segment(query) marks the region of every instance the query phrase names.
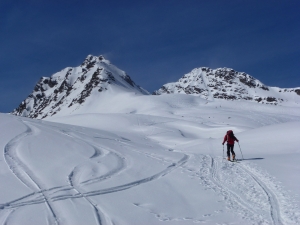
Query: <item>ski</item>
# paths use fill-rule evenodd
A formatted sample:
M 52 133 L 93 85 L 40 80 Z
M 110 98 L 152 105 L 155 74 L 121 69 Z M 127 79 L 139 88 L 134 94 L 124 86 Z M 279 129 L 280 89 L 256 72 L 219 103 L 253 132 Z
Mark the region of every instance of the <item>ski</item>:
M 222 158 L 225 160 L 229 162 L 241 163 L 239 162 L 243 160 L 236 160 L 238 159 L 233 160 L 229 160 L 226 158 Z
M 240 163 L 241 160 L 240 160 L 234 159 L 236 160 L 229 160 L 232 162 Z
M 240 161 L 238 160 L 229 160 L 225 159 L 229 162 L 240 163 Z

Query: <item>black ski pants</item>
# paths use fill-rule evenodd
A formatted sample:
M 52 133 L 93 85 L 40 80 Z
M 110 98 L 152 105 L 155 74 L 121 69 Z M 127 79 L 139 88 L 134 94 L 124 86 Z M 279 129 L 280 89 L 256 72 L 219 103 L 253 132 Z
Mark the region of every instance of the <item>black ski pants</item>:
M 232 155 L 235 155 L 235 153 L 233 149 L 234 149 L 234 145 L 228 144 L 227 145 L 227 156 L 230 157 L 230 153 L 231 151 Z

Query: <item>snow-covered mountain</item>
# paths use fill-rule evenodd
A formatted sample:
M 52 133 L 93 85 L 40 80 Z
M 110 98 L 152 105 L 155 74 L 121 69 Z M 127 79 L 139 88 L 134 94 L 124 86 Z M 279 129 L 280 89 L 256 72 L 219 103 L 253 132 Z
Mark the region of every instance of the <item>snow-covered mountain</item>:
M 5 131 L 1 133 L 0 144 L 2 151 L 0 155 L 0 225 L 28 224 L 33 225 L 100 225 L 172 225 L 219 224 L 252 225 L 256 224 L 275 225 L 289 225 L 300 224 L 300 163 L 300 113 L 299 106 L 277 106 L 244 101 L 228 101 L 222 100 L 208 101 L 197 96 L 183 94 L 163 95 L 130 95 L 122 93 L 108 96 L 110 100 L 101 99 L 102 112 L 94 113 L 87 113 L 48 117 L 43 120 L 0 114 L 0 130 Z M 239 141 L 234 148 L 238 162 L 230 162 L 225 159 L 226 147 L 221 144 L 227 130 L 233 130 Z
M 297 102 L 300 89 L 283 89 L 267 87 L 249 75 L 228 69 L 213 70 L 206 68 L 195 69 L 175 83 L 168 84 L 152 95 L 135 84 L 126 73 L 115 67 L 102 57 L 88 56 L 80 67 L 67 68 L 49 77 L 43 77 L 30 95 L 13 113 L 24 118 L 0 113 L 0 129 L 6 131 L 1 134 L 0 147 L 3 151 L 0 157 L 0 225 L 19 224 L 41 225 L 46 224 L 69 225 L 94 224 L 98 225 L 167 224 L 300 224 L 300 180 L 300 153 L 299 146 L 300 106 L 296 104 L 284 104 L 280 107 L 256 102 L 276 103 Z M 226 149 L 221 144 L 227 130 L 233 130 L 239 140 L 234 149 L 238 162 L 226 161 Z M 40 118 L 45 120 L 37 120 L 25 117 Z M 186 93 L 176 95 L 163 93 Z M 271 102 L 268 97 L 277 99 Z
M 148 92 L 139 86 L 123 71 L 112 64 L 102 56 L 96 57 L 89 54 L 81 65 L 77 67 L 68 67 L 59 72 L 54 74 L 50 77 L 42 77 L 35 87 L 32 93 L 14 110 L 12 114 L 22 116 L 33 118 L 43 118 L 57 114 L 68 113 L 75 111 L 83 107 L 83 106 L 88 107 L 89 104 L 101 104 L 99 98 L 104 92 L 117 93 L 131 92 L 135 94 L 149 94 Z
M 134 81 L 123 71 L 114 66 L 102 56 L 97 57 L 89 55 L 79 67 L 68 67 L 50 77 L 42 77 L 31 93 L 11 114 L 33 118 L 42 119 L 51 116 L 61 116 L 73 114 L 97 112 L 103 112 L 101 105 L 109 106 L 102 103 L 108 101 L 116 96 L 120 94 L 129 98 L 136 95 L 147 95 L 150 93 L 134 83 Z M 238 72 L 232 69 L 226 68 L 212 69 L 205 67 L 193 69 L 190 73 L 186 74 L 176 82 L 165 84 L 158 90 L 153 92 L 153 95 L 172 94 L 179 93 L 199 96 L 204 99 L 211 101 L 215 99 L 236 100 L 244 100 L 275 105 L 280 104 L 300 104 L 300 88 L 287 88 L 269 87 L 253 77 L 243 72 Z
M 235 100 L 242 99 L 262 103 L 273 104 L 278 105 L 276 104 L 289 101 L 300 102 L 300 88 L 288 88 L 284 89 L 276 87 L 269 87 L 253 77 L 243 72 L 238 72 L 232 69 L 224 68 L 213 69 L 205 67 L 201 67 L 193 70 L 190 73 L 186 74 L 176 82 L 164 84 L 159 90 L 153 92 L 154 95 L 169 94 L 179 93 L 196 95 L 208 100 L 219 99 Z

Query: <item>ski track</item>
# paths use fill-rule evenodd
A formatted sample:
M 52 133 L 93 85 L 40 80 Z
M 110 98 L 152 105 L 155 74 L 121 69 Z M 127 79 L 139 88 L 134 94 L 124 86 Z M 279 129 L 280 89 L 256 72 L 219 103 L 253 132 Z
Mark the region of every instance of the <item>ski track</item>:
M 188 155 L 184 155 L 184 157 L 176 163 L 171 164 L 167 168 L 160 172 L 156 174 L 149 177 L 145 178 L 125 184 L 109 188 L 83 193 L 72 194 L 66 195 L 61 195 L 55 196 L 50 199 L 53 201 L 58 201 L 75 198 L 82 198 L 83 196 L 87 197 L 91 196 L 95 196 L 117 192 L 129 189 L 146 183 L 163 177 L 179 167 L 183 166 L 187 161 L 188 161 L 189 157 Z M 23 199 L 18 199 L 6 204 L 2 205 L 2 209 L 7 209 L 5 208 L 11 209 L 19 207 L 21 203 L 22 205 L 23 206 L 35 204 L 39 204 L 44 202 L 43 199 L 34 200 L 28 201 L 24 201 L 20 203 L 16 204 L 14 204 L 14 202 L 22 200 Z M 74 189 L 73 188 L 70 184 L 70 189 Z M 25 199 L 26 197 L 22 198 Z
M 68 178 L 70 186 L 72 187 L 72 189 L 76 191 L 82 198 L 83 199 L 85 199 L 88 203 L 89 204 L 92 206 L 94 212 L 94 216 L 96 219 L 98 225 L 102 225 L 103 223 L 101 218 L 102 218 L 101 214 L 102 214 L 100 210 L 98 208 L 96 204 L 95 204 L 78 189 L 80 188 L 75 187 L 73 184 L 72 177 L 73 179 L 73 171 L 72 171 Z
M 114 176 L 125 170 L 127 166 L 125 157 L 119 153 L 115 152 L 114 150 L 102 147 L 99 147 L 97 143 L 97 145 L 91 143 L 91 139 L 89 143 L 86 139 L 90 139 L 90 137 L 83 133 L 79 132 L 81 136 L 85 136 L 85 139 L 84 139 L 76 134 L 78 132 L 76 131 L 68 131 L 60 129 L 59 127 L 51 126 L 52 127 L 56 129 L 52 129 L 53 131 L 67 136 L 78 142 L 80 142 L 84 143 L 94 149 L 94 153 L 90 158 L 91 160 L 96 158 L 99 157 L 103 157 L 108 155 L 112 155 L 116 157 L 117 158 L 119 162 L 117 167 L 109 171 L 105 174 L 95 178 L 86 180 L 81 182 L 81 184 L 86 185 L 97 182 L 105 180 Z M 66 188 L 66 186 L 61 186 L 63 187 L 56 187 L 59 188 Z M 75 174 L 74 173 L 75 167 L 71 173 Z M 114 139 L 110 139 L 108 140 L 117 141 Z M 104 152 L 105 150 L 106 154 Z
M 184 155 L 184 157 L 176 163 L 173 163 L 167 167 L 167 168 L 160 172 L 156 174 L 149 177 L 138 180 L 121 185 L 109 188 L 107 188 L 99 190 L 87 192 L 86 191 L 85 196 L 94 196 L 108 194 L 125 190 L 135 187 L 140 185 L 160 178 L 163 177 L 171 172 L 184 164 L 188 161 L 189 157 L 188 155 Z M 68 196 L 64 195 L 62 196 L 57 196 L 53 198 L 53 201 L 57 201 L 64 200 L 70 198 L 80 198 L 80 195 L 70 195 Z
M 260 187 L 260 191 L 265 195 L 268 200 L 270 218 L 266 218 L 260 211 L 263 211 L 264 206 L 260 205 L 256 205 L 250 200 L 243 197 L 244 193 L 238 193 L 230 190 L 229 186 L 222 178 L 222 171 L 220 171 L 219 164 L 221 162 L 221 158 L 214 158 L 206 155 L 201 157 L 199 155 L 197 162 L 202 161 L 203 166 L 197 174 L 200 178 L 207 189 L 211 189 L 217 192 L 223 196 L 229 209 L 241 215 L 245 219 L 258 224 L 296 224 L 300 220 L 287 220 L 283 222 L 280 216 L 279 205 L 276 195 L 269 189 L 263 181 L 259 179 L 262 175 L 257 175 L 258 171 L 254 176 L 254 172 L 250 172 L 247 165 L 243 165 L 243 163 L 238 164 L 224 161 L 225 170 L 236 168 L 241 176 L 245 176 L 245 174 L 252 178 L 252 183 L 248 184 L 248 186 L 257 185 Z M 55 196 L 50 200 L 54 201 L 58 201 L 75 198 L 85 198 L 92 206 L 98 219 L 98 224 L 102 224 L 100 218 L 103 217 L 108 218 L 104 215 L 100 216 L 101 212 L 93 202 L 88 197 L 112 193 L 125 190 L 151 181 L 162 177 L 179 167 L 182 167 L 187 162 L 190 157 L 186 155 L 176 163 L 171 165 L 161 172 L 149 177 L 122 185 L 105 189 L 83 193 L 74 187 L 72 180 L 72 173 L 69 177 L 71 187 L 77 190 L 77 195 L 69 195 Z M 37 204 L 44 203 L 44 199 L 40 198 L 39 200 L 34 200 L 30 202 L 23 202 L 22 205 L 24 206 L 32 204 Z M 156 216 L 162 221 L 172 221 L 172 219 L 163 219 L 161 216 L 159 213 L 150 212 L 160 216 Z M 10 208 L 20 207 L 20 204 L 13 207 Z M 186 218 L 182 220 L 193 220 Z M 233 171 L 227 171 L 231 173 Z M 173 219 L 177 221 L 179 219 Z
M 5 217 L 4 217 L 2 222 L 1 220 L 1 224 L 5 225 L 9 224 L 9 219 L 11 216 L 15 211 L 15 209 L 14 209 L 10 210 L 10 211 L 6 213 Z
M 52 190 L 61 189 L 55 192 L 61 191 L 65 191 L 65 190 L 69 191 L 73 189 L 83 197 L 92 207 L 94 209 L 95 217 L 97 220 L 97 224 L 102 225 L 101 218 L 101 211 L 97 207 L 92 201 L 84 196 L 78 189 L 74 187 L 72 181 L 71 183 L 71 178 L 69 178 L 71 187 L 64 186 L 60 187 L 55 187 L 47 190 L 47 189 L 42 190 L 39 186 L 29 174 L 27 169 L 23 169 L 24 173 L 31 179 L 29 181 L 21 175 L 20 171 L 24 166 L 16 171 L 15 166 L 16 164 L 21 165 L 21 161 L 16 159 L 16 157 L 12 157 L 12 148 L 13 144 L 16 144 L 20 142 L 22 138 L 23 138 L 34 133 L 32 128 L 28 125 L 25 124 L 27 128 L 25 132 L 15 138 L 10 142 L 9 142 L 5 148 L 5 155 L 9 156 L 11 160 L 10 161 L 7 159 L 8 164 L 15 175 L 21 181 L 29 188 L 34 189 L 30 183 L 32 182 L 38 187 L 39 191 L 35 191 L 34 193 L 27 195 L 21 198 L 15 200 L 9 203 L 2 204 L 0 207 L 1 209 L 8 208 L 18 208 L 22 206 L 30 205 L 35 204 L 46 203 L 55 220 L 55 224 L 59 224 L 57 217 L 45 194 L 46 192 L 50 192 Z M 97 147 L 90 145 L 94 148 L 95 152 L 90 158 L 94 158 L 100 156 L 102 152 Z M 33 196 L 37 198 L 36 199 L 19 202 L 22 200 Z M 10 217 L 8 215 L 7 219 Z M 51 224 L 54 223 L 50 221 Z M 15 164 L 12 163 L 15 161 Z M 72 172 L 71 174 L 73 174 L 73 170 Z
M 76 134 L 77 132 L 78 131 L 66 131 L 54 126 L 50 126 L 56 129 L 52 129 L 53 131 L 67 136 L 78 142 L 80 142 L 84 143 L 94 149 L 94 153 L 90 158 L 90 159 L 94 159 L 98 157 L 103 157 L 109 155 L 109 154 L 114 156 L 115 157 L 116 157 L 119 162 L 117 167 L 109 171 L 105 174 L 95 178 L 86 180 L 87 181 L 83 181 L 80 183 L 85 185 L 105 180 L 114 176 L 118 174 L 122 171 L 126 169 L 127 165 L 126 164 L 126 160 L 124 156 L 111 149 L 109 149 L 106 147 L 100 147 L 98 146 L 99 144 L 96 145 L 91 143 L 92 141 L 91 139 L 89 142 L 85 140 L 90 138 L 90 137 L 83 133 L 79 132 L 77 133 L 80 133 L 80 136 Z M 110 139 L 108 140 L 117 141 L 114 139 Z M 82 136 L 85 136 L 85 139 L 82 138 Z
M 258 169 L 255 165 L 247 164 L 242 163 L 239 167 L 247 173 L 259 184 L 266 194 L 268 198 L 270 205 L 270 213 L 274 224 L 300 224 L 300 215 L 298 207 L 294 204 L 292 199 L 290 199 L 289 195 L 283 189 L 278 182 L 267 173 Z
M 248 173 L 259 186 L 260 186 L 267 196 L 270 207 L 270 215 L 272 219 L 272 221 L 274 225 L 278 225 L 282 224 L 280 216 L 280 212 L 277 199 L 275 195 L 267 187 L 266 184 L 265 184 L 254 175 L 246 169 L 244 171 Z
M 236 192 L 231 190 L 231 188 L 227 186 L 225 182 L 222 181 L 220 177 L 221 176 L 220 171 L 218 160 L 214 159 L 213 157 L 207 156 L 207 160 L 209 173 L 209 178 L 212 182 L 213 183 L 212 188 L 214 191 L 218 192 L 223 196 L 225 201 L 226 201 L 227 207 L 229 209 L 241 215 L 245 219 L 251 221 L 251 220 L 256 222 L 259 224 L 264 224 L 266 221 L 258 216 L 257 217 L 257 213 L 258 209 L 254 210 L 252 205 L 249 203 L 240 195 Z
M 86 180 L 81 182 L 82 185 L 86 185 L 101 181 L 112 178 L 117 175 L 119 174 L 127 168 L 126 158 L 122 155 L 111 149 L 109 149 L 106 147 L 100 147 L 103 149 L 107 152 L 108 152 L 107 155 L 111 155 L 115 157 L 118 161 L 116 168 L 112 169 L 105 174 L 95 178 Z M 101 155 L 96 152 L 100 152 L 101 151 L 99 147 L 96 145 L 91 143 L 92 141 L 91 139 L 90 142 L 88 142 L 84 141 L 81 137 L 80 139 L 76 134 L 76 138 L 75 136 L 71 136 L 78 139 L 90 146 L 96 150 L 95 153 L 91 158 L 92 159 L 97 157 Z M 87 139 L 89 138 L 87 137 L 86 137 Z
M 34 173 L 18 158 L 17 151 L 17 146 L 21 141 L 24 138 L 28 136 L 34 136 L 39 134 L 39 130 L 33 128 L 26 122 L 19 120 L 27 128 L 26 131 L 18 135 L 10 141 L 7 144 L 4 148 L 4 155 L 5 161 L 8 166 L 12 172 L 20 181 L 34 192 L 38 191 L 42 194 L 43 201 L 50 212 L 53 219 L 51 221 L 52 224 L 59 224 L 58 218 L 55 212 L 47 194 L 43 192 L 41 187 L 34 175 Z
M 92 161 L 97 158 L 111 155 L 117 158 L 118 162 L 116 167 L 105 174 L 94 178 L 79 182 L 76 182 L 76 165 L 68 176 L 68 185 L 54 187 L 47 189 L 43 188 L 39 181 L 30 170 L 17 155 L 17 146 L 25 137 L 37 135 L 42 131 L 31 123 L 19 120 L 27 127 L 26 131 L 18 135 L 8 142 L 4 148 L 4 157 L 6 163 L 14 175 L 25 185 L 32 190 L 32 193 L 6 203 L 0 205 L 0 209 L 2 220 L 2 224 L 10 224 L 9 220 L 12 214 L 16 213 L 19 208 L 37 204 L 45 204 L 49 212 L 51 218 L 48 222 L 52 224 L 59 224 L 60 221 L 53 207 L 52 203 L 69 199 L 82 199 L 88 203 L 93 211 L 95 219 L 98 225 L 113 224 L 108 215 L 100 208 L 99 203 L 93 201 L 92 197 L 118 192 L 133 188 L 163 177 L 180 167 L 190 174 L 190 177 L 197 177 L 202 185 L 208 190 L 212 190 L 222 196 L 226 205 L 228 210 L 240 215 L 242 219 L 253 224 L 271 224 L 275 225 L 290 224 L 296 224 L 300 223 L 300 215 L 297 211 L 297 206 L 293 205 L 285 192 L 272 180 L 270 175 L 250 163 L 242 162 L 238 163 L 223 161 L 222 157 L 215 157 L 208 155 L 194 154 L 184 155 L 180 160 L 175 163 L 162 157 L 158 154 L 139 151 L 126 142 L 123 146 L 127 149 L 150 158 L 169 164 L 167 168 L 151 176 L 116 186 L 87 192 L 81 190 L 82 186 L 106 180 L 112 178 L 126 169 L 126 158 L 122 155 L 112 149 L 106 148 L 94 143 L 93 139 L 98 137 L 91 137 L 81 132 L 73 130 L 63 130 L 58 127 L 52 126 L 51 130 L 67 136 L 80 143 L 84 143 L 94 149 L 94 154 L 88 159 Z M 205 222 L 203 219 L 163 217 L 163 214 L 146 209 L 161 221 L 177 221 L 190 220 L 194 222 Z M 190 169 L 186 162 L 192 165 L 197 165 L 198 170 Z M 108 139 L 112 141 L 125 142 L 118 139 Z M 34 124 L 44 127 L 43 124 L 34 122 Z M 134 204 L 138 207 L 144 208 L 140 205 Z
M 236 214 L 240 215 L 242 219 L 252 224 L 271 224 L 275 225 L 290 224 L 300 224 L 300 216 L 297 205 L 293 205 L 287 194 L 283 192 L 282 188 L 274 181 L 272 181 L 271 176 L 259 169 L 254 165 L 242 161 L 239 163 L 223 161 L 221 157 L 213 157 L 209 155 L 193 155 L 193 159 L 190 160 L 188 165 L 184 167 L 185 171 L 189 173 L 192 179 L 196 178 L 200 179 L 200 184 L 204 186 L 206 190 L 212 190 L 223 198 L 228 210 Z M 200 169 L 196 170 L 194 169 L 196 164 L 200 165 Z
M 81 191 L 79 186 L 101 181 L 110 178 L 124 170 L 126 168 L 125 157 L 114 151 L 106 148 L 107 154 L 112 154 L 119 159 L 118 167 L 101 176 L 81 182 L 78 187 L 75 185 L 73 180 L 75 167 L 68 177 L 69 185 L 54 187 L 47 189 L 42 189 L 35 179 L 32 173 L 26 166 L 22 164 L 21 160 L 17 159 L 14 151 L 16 151 L 16 145 L 21 142 L 22 139 L 30 135 L 36 135 L 39 133 L 39 129 L 34 126 L 30 123 L 21 121 L 27 128 L 25 132 L 12 139 L 5 147 L 4 153 L 6 161 L 12 172 L 18 179 L 28 187 L 33 190 L 33 193 L 27 195 L 9 202 L 0 205 L 0 211 L 6 209 L 11 211 L 6 217 L 4 224 L 7 224 L 11 214 L 21 207 L 37 204 L 46 204 L 54 219 L 49 222 L 52 223 L 59 224 L 59 220 L 52 206 L 51 202 L 61 201 L 68 199 L 81 198 L 88 202 L 93 209 L 96 220 L 98 225 L 107 224 L 113 224 L 109 217 L 100 210 L 98 204 L 94 203 L 90 197 L 117 192 L 129 189 L 160 178 L 166 175 L 187 162 L 190 157 L 186 154 L 182 159 L 177 162 L 170 165 L 164 170 L 152 176 L 125 184 L 100 190 L 87 192 L 85 193 Z M 97 157 L 101 157 L 105 154 L 97 146 L 88 142 L 83 139 L 64 130 L 57 131 L 57 126 L 55 131 L 68 136 L 74 140 L 83 142 L 93 148 L 95 152 L 90 158 L 91 160 Z M 164 160 L 163 158 L 136 151 L 136 152 L 161 161 L 168 162 L 170 160 Z M 67 192 L 73 190 L 77 193 L 60 195 L 58 194 L 65 191 Z M 117 140 L 111 139 L 114 141 L 119 141 Z M 35 125 L 41 125 L 40 123 Z
M 56 191 L 56 193 L 59 191 L 64 190 L 68 191 L 73 190 L 77 193 L 76 196 L 80 196 L 82 200 L 83 199 L 92 207 L 94 214 L 94 216 L 96 220 L 98 225 L 107 224 L 112 224 L 107 214 L 106 216 L 103 211 L 99 209 L 99 206 L 92 201 L 86 194 L 81 191 L 80 192 L 80 187 L 79 187 L 74 183 L 73 179 L 75 175 L 75 171 L 77 167 L 74 167 L 74 168 L 68 177 L 68 180 L 70 188 L 66 188 Z M 106 179 L 110 178 L 114 175 L 118 173 L 126 168 L 125 157 L 124 157 L 119 154 L 109 151 L 107 152 L 110 152 L 106 155 L 111 154 L 118 158 L 119 162 L 118 167 L 114 169 L 103 175 L 96 178 L 90 179 L 80 183 L 81 184 L 88 184 L 105 180 Z M 98 157 L 102 157 L 105 156 L 103 151 L 95 145 L 92 144 L 77 136 L 71 134 L 71 132 L 59 129 L 60 128 L 54 127 L 57 129 L 51 129 L 54 131 L 67 136 L 79 142 L 85 143 L 86 144 L 94 149 L 94 153 L 90 158 L 90 160 L 94 159 Z

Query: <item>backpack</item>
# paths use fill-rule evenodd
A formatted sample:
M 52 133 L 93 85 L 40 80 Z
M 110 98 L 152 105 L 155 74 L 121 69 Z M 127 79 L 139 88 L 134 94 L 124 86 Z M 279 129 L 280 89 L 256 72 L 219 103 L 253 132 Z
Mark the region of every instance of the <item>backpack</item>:
M 227 142 L 234 142 L 235 140 L 236 139 L 232 130 L 228 130 L 227 133 Z

